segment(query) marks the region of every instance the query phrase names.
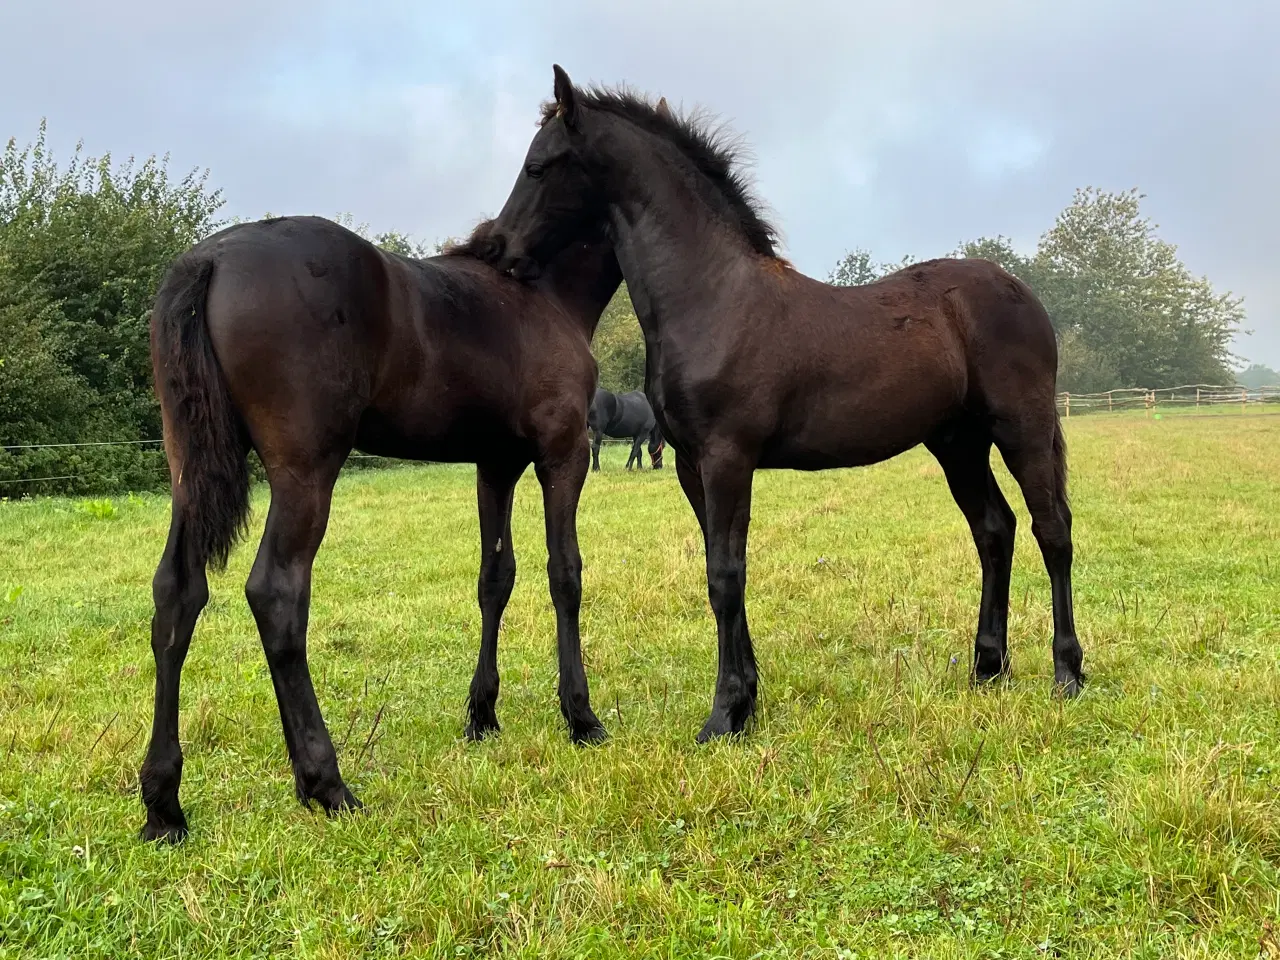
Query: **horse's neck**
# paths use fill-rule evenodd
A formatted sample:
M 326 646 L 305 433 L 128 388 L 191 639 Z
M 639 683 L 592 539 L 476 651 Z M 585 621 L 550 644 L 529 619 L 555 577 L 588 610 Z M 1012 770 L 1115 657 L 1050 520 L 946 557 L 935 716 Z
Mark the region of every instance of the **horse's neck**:
M 731 233 L 731 229 L 709 213 L 681 225 L 672 222 L 680 218 L 664 217 L 661 213 L 685 201 L 678 190 L 666 191 L 659 189 L 639 200 L 617 205 L 612 217 L 615 247 L 628 290 L 651 352 L 661 343 L 684 343 L 695 349 L 703 328 L 696 318 L 714 310 L 717 301 L 728 289 L 737 287 L 749 274 L 751 265 L 757 258 L 747 252 L 741 240 Z
M 665 163 L 654 154 L 653 139 L 634 131 L 619 129 L 610 153 L 609 166 L 616 172 L 609 218 L 614 248 L 651 355 L 659 344 L 680 342 L 696 349 L 700 331 L 695 318 L 715 309 L 716 300 L 728 289 L 750 281 L 752 265 L 760 258 L 750 252 L 741 236 L 712 208 L 710 200 L 696 187 L 696 176 L 679 168 L 680 159 Z M 633 137 L 643 137 L 643 142 L 634 142 Z

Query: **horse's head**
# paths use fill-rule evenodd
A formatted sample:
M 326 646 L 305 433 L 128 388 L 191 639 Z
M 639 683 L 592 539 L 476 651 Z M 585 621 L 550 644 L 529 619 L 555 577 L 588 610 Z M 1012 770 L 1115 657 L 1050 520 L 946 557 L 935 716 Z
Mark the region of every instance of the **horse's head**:
M 517 278 L 527 280 L 537 276 L 545 264 L 576 237 L 601 228 L 606 218 L 606 202 L 603 177 L 590 163 L 587 151 L 589 121 L 579 104 L 580 96 L 564 69 L 555 64 L 554 102 L 545 106 L 542 121 L 529 148 L 520 174 L 494 225 L 489 249 L 490 261 Z

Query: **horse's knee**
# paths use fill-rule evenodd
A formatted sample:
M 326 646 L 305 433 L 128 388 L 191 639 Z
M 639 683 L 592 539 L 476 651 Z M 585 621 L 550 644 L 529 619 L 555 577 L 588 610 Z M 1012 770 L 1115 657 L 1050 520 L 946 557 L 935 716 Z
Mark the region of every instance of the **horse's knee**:
M 1070 550 L 1072 542 L 1070 513 L 1056 509 L 1050 509 L 1037 516 L 1033 516 L 1032 527 L 1033 534 L 1042 547 L 1047 550 Z
M 192 574 L 181 569 L 178 562 L 166 557 L 157 569 L 152 581 L 153 599 L 157 608 L 169 609 L 178 606 L 203 608 L 209 597 L 207 580 L 202 571 Z
M 742 564 L 731 561 L 723 561 L 709 560 L 707 566 L 708 595 L 713 608 L 719 610 L 730 604 L 740 605 L 745 587 L 745 571 Z
M 255 569 L 250 575 L 245 586 L 245 596 L 252 612 L 259 619 L 270 617 L 278 597 L 279 593 L 270 575 L 261 573 Z
M 548 559 L 547 570 L 550 592 L 558 601 L 579 604 L 581 600 L 581 572 L 582 566 L 580 558 L 568 557 L 552 557 Z
M 480 604 L 484 606 L 497 601 L 504 602 L 509 598 L 514 586 L 516 574 L 516 562 L 514 556 L 508 548 L 490 557 L 481 567 L 478 585 L 478 597 Z
M 175 605 L 180 598 L 182 585 L 174 565 L 166 559 L 157 570 L 153 578 L 152 586 L 153 590 L 153 599 L 157 608 L 169 608 Z

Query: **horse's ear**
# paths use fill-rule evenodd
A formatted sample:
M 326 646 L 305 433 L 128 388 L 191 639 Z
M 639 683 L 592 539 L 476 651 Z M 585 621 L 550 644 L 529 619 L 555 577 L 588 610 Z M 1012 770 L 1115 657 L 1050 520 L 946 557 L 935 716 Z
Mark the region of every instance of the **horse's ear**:
M 673 120 L 674 118 L 665 96 L 659 98 L 655 111 L 659 116 L 666 120 Z
M 576 123 L 577 112 L 576 90 L 566 71 L 558 64 L 553 64 L 554 80 L 554 93 L 556 104 L 556 115 L 564 119 L 566 124 L 572 128 Z

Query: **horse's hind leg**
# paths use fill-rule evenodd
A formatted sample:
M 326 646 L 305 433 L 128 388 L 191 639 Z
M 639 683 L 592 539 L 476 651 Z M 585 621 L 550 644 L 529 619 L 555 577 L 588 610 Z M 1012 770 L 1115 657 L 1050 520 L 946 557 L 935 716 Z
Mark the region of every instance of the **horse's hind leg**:
M 707 514 L 705 494 L 701 475 L 697 467 L 691 464 L 687 458 L 677 452 L 675 458 L 677 478 L 695 515 L 704 539 L 704 551 L 706 547 L 707 527 Z
M 942 466 L 951 492 L 969 524 L 982 567 L 982 588 L 973 664 L 973 678 L 979 682 L 990 681 L 1008 672 L 1007 625 L 1011 572 L 1017 519 L 1000 490 L 990 466 L 991 438 L 975 430 L 952 431 L 945 437 L 931 440 L 927 445 Z
M 326 529 L 333 486 L 341 465 L 341 461 L 317 467 L 270 469 L 271 503 L 262 542 L 246 587 L 246 595 L 259 629 L 276 696 L 299 799 L 306 804 L 315 799 L 329 813 L 360 806 L 340 777 L 336 754 L 317 701 L 306 658 L 306 642 L 313 561 Z
M 156 686 L 152 736 L 140 774 L 141 791 L 148 817 L 140 835 L 147 840 L 180 841 L 187 834 L 187 824 L 179 802 L 179 790 L 183 761 L 178 735 L 180 675 L 197 620 L 209 597 L 204 561 L 198 561 L 190 539 L 186 534 L 180 507 L 175 501 L 167 544 L 153 581 L 155 611 L 152 622 L 152 647 L 156 668 Z
M 523 469 L 498 468 L 481 465 L 477 469 L 477 496 L 481 541 L 481 564 L 478 581 L 478 598 L 482 619 L 482 636 L 478 660 L 468 699 L 469 720 L 465 733 L 468 739 L 479 740 L 500 730 L 496 715 L 496 705 L 499 689 L 497 658 L 498 637 L 502 616 L 514 586 L 516 571 L 516 562 L 511 541 L 510 523 L 515 486 Z
M 1067 499 L 1065 445 L 1055 411 L 1050 411 L 1045 417 L 1021 422 L 996 424 L 995 440 L 1010 471 L 1021 487 L 1032 521 L 1032 529 L 1039 545 L 1051 583 L 1054 630 L 1052 646 L 1056 681 L 1066 696 L 1076 696 L 1086 680 L 1082 668 L 1083 653 L 1077 638 L 1074 620 L 1071 575 L 1073 555 L 1071 513 Z
M 696 739 L 701 743 L 716 737 L 741 733 L 754 712 L 757 697 L 758 673 L 745 610 L 746 558 L 754 464 L 740 450 L 728 445 L 718 459 L 703 459 L 698 466 L 704 490 L 706 566 L 709 599 L 717 622 L 718 644 L 718 669 L 712 712 Z M 699 511 L 692 495 L 689 502 Z
M 637 469 L 642 468 L 642 451 L 644 439 L 643 434 L 633 438 L 630 454 L 627 462 L 626 469 L 631 470 L 634 464 Z

